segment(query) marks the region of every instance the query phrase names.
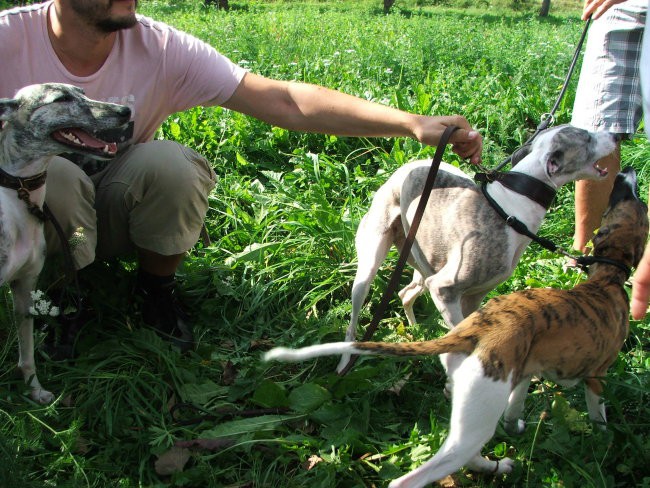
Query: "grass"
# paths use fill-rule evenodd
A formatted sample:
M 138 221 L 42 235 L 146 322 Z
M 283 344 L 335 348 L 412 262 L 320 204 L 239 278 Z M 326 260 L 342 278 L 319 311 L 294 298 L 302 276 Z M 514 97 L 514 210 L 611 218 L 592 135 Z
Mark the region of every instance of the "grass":
M 181 271 L 184 298 L 194 313 L 198 344 L 195 352 L 182 356 L 141 326 L 130 299 L 132 262 L 94 264 L 87 298 L 99 314 L 79 336 L 77 360 L 58 363 L 39 356 L 40 379 L 59 396 L 51 406 L 30 403 L 21 380 L 14 377 L 16 340 L 13 326 L 2 327 L 5 340 L 0 351 L 0 450 L 7 461 L 0 466 L 0 486 L 41 486 L 378 487 L 422 462 L 437 450 L 447 433 L 449 404 L 442 394 L 445 377 L 437 359 L 365 359 L 344 379 L 333 374 L 336 358 L 292 365 L 261 364 L 260 354 L 273 345 L 299 346 L 341 338 L 348 322 L 350 287 L 355 269 L 353 234 L 374 190 L 400 165 L 413 158 L 431 156 L 432 149 L 405 139 L 356 139 L 287 132 L 218 108 L 199 108 L 170 117 L 158 134 L 197 148 L 211 160 L 219 176 L 206 222 L 213 244 L 192 248 Z M 376 2 L 238 2 L 229 13 L 208 9 L 195 2 L 143 2 L 142 11 L 206 40 L 232 59 L 263 75 L 314 82 L 420 113 L 463 113 L 485 136 L 484 164 L 493 167 L 520 144 L 555 99 L 582 28 L 575 7 L 541 20 L 534 15 L 535 5 L 515 11 L 489 6 L 473 9 L 431 7 L 398 0 L 392 14 L 385 16 Z M 511 437 L 499 428 L 483 453 L 516 458 L 517 470 L 503 479 L 463 472 L 455 476 L 455 486 L 650 487 L 649 341 L 649 321 L 632 322 L 630 336 L 609 374 L 605 395 L 610 423 L 606 433 L 595 431 L 586 419 L 582 388 L 561 391 L 551 382 L 535 383 L 527 402 L 528 429 L 521 437 Z M 539 286 L 571 287 L 583 277 L 561 269 L 564 260 L 532 244 L 512 277 L 492 294 Z M 430 338 L 441 334 L 440 318 L 429 300 L 421 298 L 415 309 L 421 324 L 408 329 L 396 300 L 376 336 L 389 340 Z M 573 227 L 573 192 L 568 186 L 562 190 L 540 232 L 568 248 Z M 648 194 L 648 144 L 642 135 L 624 144 L 623 160 L 638 170 L 644 196 Z M 391 270 L 388 263 L 378 277 L 362 320 L 366 324 Z M 569 120 L 576 79 L 558 113 L 558 123 Z M 12 324 L 9 292 L 2 290 L 0 322 Z M 407 375 L 409 379 L 397 395 L 390 388 Z M 472 171 L 449 152 L 446 160 Z

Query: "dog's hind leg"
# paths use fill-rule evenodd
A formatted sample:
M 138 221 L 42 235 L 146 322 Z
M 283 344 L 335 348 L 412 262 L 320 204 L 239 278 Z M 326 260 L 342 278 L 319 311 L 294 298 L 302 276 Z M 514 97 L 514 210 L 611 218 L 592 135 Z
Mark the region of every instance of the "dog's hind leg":
M 493 435 L 497 424 L 506 406 L 511 387 L 511 381 L 493 380 L 485 375 L 482 364 L 476 356 L 468 356 L 453 373 L 455 377 L 449 435 L 434 457 L 415 470 L 392 482 L 389 488 L 420 488 L 452 474 L 465 465 L 480 470 L 507 472 L 513 467 L 510 459 L 501 461 L 498 468 L 496 462 L 484 460 L 480 455 L 481 448 Z
M 372 282 L 381 264 L 385 259 L 392 244 L 389 228 L 384 220 L 373 220 L 370 211 L 362 220 L 357 231 L 355 242 L 358 262 L 357 269 L 351 293 L 352 307 L 350 322 L 346 332 L 345 341 L 352 341 L 356 340 L 356 331 L 359 315 Z M 350 360 L 350 354 L 344 354 L 337 367 L 338 372 L 342 371 Z
M 425 286 L 429 291 L 434 303 L 441 314 L 448 328 L 452 328 L 459 323 L 465 318 L 462 311 L 461 302 L 461 294 L 456 288 L 457 285 L 455 281 L 456 268 L 453 264 L 447 263 L 439 272 L 434 275 L 427 277 L 424 281 Z
M 600 379 L 598 377 L 594 378 L 587 378 L 585 381 L 585 396 L 589 417 L 593 422 L 597 423 L 600 429 L 605 430 L 606 422 L 606 412 L 604 403 L 602 401 L 602 393 L 603 387 Z
M 501 474 L 510 473 L 514 467 L 514 461 L 510 458 L 504 458 L 500 460 L 494 461 L 484 458 L 479 454 L 466 464 L 470 470 L 478 472 L 485 472 L 495 474 Z
M 413 277 L 411 283 L 398 292 L 399 296 L 402 302 L 407 319 L 410 325 L 412 326 L 416 324 L 416 319 L 413 310 L 414 301 L 424 292 L 424 279 L 420 271 L 414 270 Z
M 504 416 L 504 429 L 511 434 L 521 434 L 525 429 L 525 423 L 522 418 L 526 399 L 531 378 L 527 377 L 521 380 L 516 386 L 511 393 Z
M 34 289 L 36 282 L 36 277 L 23 277 L 10 283 L 13 297 L 15 313 L 18 325 L 19 360 L 18 367 L 22 373 L 25 381 L 31 387 L 30 397 L 35 401 L 42 404 L 50 403 L 54 397 L 52 393 L 44 389 L 37 378 L 34 355 L 34 346 L 33 319 L 30 315 L 29 309 L 32 303 L 31 293 Z

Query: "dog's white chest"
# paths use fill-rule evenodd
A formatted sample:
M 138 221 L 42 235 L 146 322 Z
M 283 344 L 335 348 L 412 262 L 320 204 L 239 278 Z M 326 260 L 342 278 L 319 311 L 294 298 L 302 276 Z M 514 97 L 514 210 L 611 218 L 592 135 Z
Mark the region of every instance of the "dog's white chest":
M 5 195 L 1 200 L 0 215 L 2 219 L 0 226 L 0 237 L 3 244 L 0 248 L 0 283 L 11 281 L 16 275 L 20 273 L 40 270 L 45 255 L 45 246 L 42 223 L 28 213 L 25 204 L 16 198 L 17 202 L 7 203 Z M 24 209 L 19 207 L 24 205 Z

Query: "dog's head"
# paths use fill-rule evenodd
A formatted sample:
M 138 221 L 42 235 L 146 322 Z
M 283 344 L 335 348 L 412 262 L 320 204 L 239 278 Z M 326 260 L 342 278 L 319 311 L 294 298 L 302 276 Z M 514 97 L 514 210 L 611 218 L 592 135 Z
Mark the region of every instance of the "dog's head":
M 120 105 L 95 101 L 86 97 L 81 89 L 67 84 L 47 83 L 27 86 L 18 91 L 14 99 L 0 99 L 0 120 L 2 124 L 0 135 L 3 157 L 8 164 L 23 164 L 42 157 L 55 155 L 67 152 L 74 152 L 103 159 L 115 157 L 117 150 L 117 144 L 103 141 L 92 135 L 95 131 L 119 128 L 127 124 L 131 116 L 130 108 Z
M 644 250 L 649 227 L 647 214 L 648 208 L 639 198 L 636 173 L 633 168 L 627 167 L 617 175 L 607 209 L 603 217 L 600 228 L 592 240 L 594 248 L 593 255 L 597 257 L 604 257 L 621 262 L 630 267 L 634 267 L 638 265 Z
M 532 142 L 521 147 L 512 156 L 512 165 L 540 165 L 545 177 L 557 187 L 574 180 L 583 179 L 601 179 L 606 177 L 608 171 L 599 167 L 596 162 L 613 152 L 616 146 L 616 136 L 607 132 L 591 132 L 568 125 L 563 125 L 540 132 Z

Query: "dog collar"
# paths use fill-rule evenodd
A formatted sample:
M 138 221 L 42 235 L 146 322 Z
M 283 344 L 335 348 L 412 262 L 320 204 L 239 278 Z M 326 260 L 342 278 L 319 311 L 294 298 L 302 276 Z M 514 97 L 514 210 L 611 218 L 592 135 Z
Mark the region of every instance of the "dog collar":
M 45 171 L 36 175 L 28 177 L 17 177 L 10 174 L 0 168 L 0 186 L 15 190 L 19 190 L 23 189 L 27 191 L 33 191 L 43 186 L 45 183 L 47 173 Z
M 576 263 L 580 266 L 584 268 L 588 267 L 591 264 L 599 263 L 608 264 L 617 267 L 621 270 L 626 273 L 626 279 L 629 279 L 631 272 L 631 268 L 623 263 L 619 261 L 600 256 L 587 255 L 589 256 L 581 256 L 576 259 Z
M 549 209 L 556 194 L 556 190 L 539 180 L 523 173 L 512 171 L 508 172 L 480 173 L 475 174 L 475 181 L 482 183 L 487 183 L 497 181 L 507 188 L 532 200 L 546 209 Z
M 30 192 L 42 187 L 45 183 L 47 174 L 45 171 L 33 176 L 25 178 L 11 175 L 0 168 L 0 186 L 10 189 L 15 190 L 19 199 L 24 201 L 30 214 L 43 222 L 49 219 L 48 215 L 37 205 L 32 202 L 30 198 Z

